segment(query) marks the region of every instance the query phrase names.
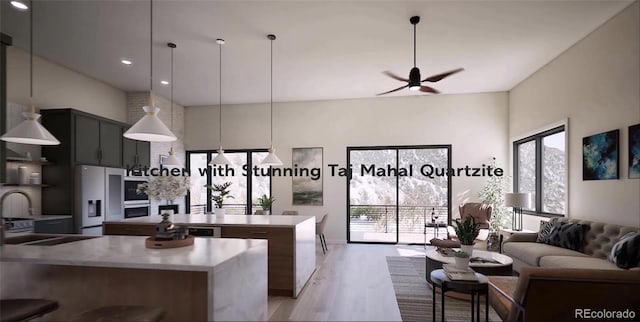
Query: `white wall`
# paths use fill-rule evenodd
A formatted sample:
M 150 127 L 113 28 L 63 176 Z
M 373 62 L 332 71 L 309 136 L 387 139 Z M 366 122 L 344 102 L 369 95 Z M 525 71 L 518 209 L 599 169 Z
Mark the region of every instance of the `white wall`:
M 286 209 L 296 209 L 306 215 L 318 215 L 324 212 L 329 213 L 326 235 L 328 239 L 335 241 L 346 241 L 346 178 L 330 176 L 326 164 L 337 163 L 344 167 L 346 160 L 346 146 L 411 145 L 452 144 L 452 163 L 453 167 L 478 166 L 488 163 L 494 156 L 504 164 L 508 149 L 507 142 L 507 93 L 476 94 L 400 97 L 304 102 L 274 103 L 274 146 L 285 167 L 291 167 L 291 147 L 324 147 L 324 207 L 292 207 L 291 177 L 277 177 L 273 178 L 274 214 Z M 223 106 L 223 144 L 225 149 L 242 148 L 269 148 L 269 104 L 243 105 Z M 186 107 L 185 112 L 185 146 L 186 150 L 217 149 L 218 141 L 218 107 Z M 457 215 L 457 205 L 466 200 L 477 200 L 477 194 L 484 185 L 486 179 L 459 177 L 452 180 L 453 213 Z
M 640 9 L 637 1 L 513 89 L 509 95 L 509 137 L 514 138 L 565 118 L 569 118 L 569 217 L 640 227 L 640 179 L 628 179 L 628 126 L 640 123 Z M 620 128 L 620 180 L 582 181 L 582 138 L 591 135 Z M 525 228 L 537 230 L 539 217 L 526 216 Z
M 125 92 L 103 82 L 74 71 L 34 55 L 34 97 L 37 108 L 72 108 L 118 121 L 127 122 L 126 98 Z M 14 47 L 8 47 L 7 54 L 7 101 L 28 106 L 29 98 L 29 53 Z

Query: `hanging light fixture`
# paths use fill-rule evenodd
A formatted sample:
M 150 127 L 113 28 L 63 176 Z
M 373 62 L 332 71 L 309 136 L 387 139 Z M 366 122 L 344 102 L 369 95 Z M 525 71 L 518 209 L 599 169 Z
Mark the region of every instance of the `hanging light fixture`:
M 271 82 L 270 99 L 270 144 L 269 153 L 261 163 L 262 165 L 273 166 L 278 166 L 282 165 L 282 161 L 278 158 L 273 147 L 273 42 L 277 37 L 271 33 L 268 37 L 271 42 L 271 65 L 270 63 L 271 69 L 271 79 L 270 84 Z
M 0 137 L 0 139 L 7 142 L 37 145 L 59 145 L 60 141 L 55 138 L 47 129 L 38 122 L 41 115 L 37 113 L 36 114 L 33 96 L 33 3 L 29 14 L 30 24 L 30 63 L 29 61 L 30 74 L 29 111 L 22 113 L 24 120 L 19 124 Z
M 171 50 L 171 65 L 170 78 L 171 92 L 170 96 L 171 106 L 171 120 L 170 129 L 173 130 L 173 111 L 174 111 L 173 107 L 174 103 L 173 98 L 173 90 L 174 86 L 173 73 L 173 50 L 177 47 L 175 43 L 170 43 L 166 44 Z M 173 144 L 171 144 L 168 157 L 163 163 L 162 167 L 173 168 L 181 168 L 182 164 L 175 155 L 173 148 Z
M 222 55 L 221 51 L 222 45 L 226 42 L 222 39 L 217 39 L 216 42 L 219 46 L 219 73 L 220 71 L 219 80 L 219 148 L 215 157 L 210 161 L 209 165 L 233 165 L 227 158 L 224 154 L 224 151 L 222 147 L 222 118 L 221 114 L 222 104 L 222 100 L 221 96 L 222 92 Z
M 176 140 L 177 138 L 158 117 L 157 114 L 160 110 L 155 104 L 153 98 L 153 0 L 150 0 L 150 82 L 149 105 L 142 108 L 146 114 L 124 133 L 123 136 L 127 138 L 141 141 L 158 142 L 171 142 Z

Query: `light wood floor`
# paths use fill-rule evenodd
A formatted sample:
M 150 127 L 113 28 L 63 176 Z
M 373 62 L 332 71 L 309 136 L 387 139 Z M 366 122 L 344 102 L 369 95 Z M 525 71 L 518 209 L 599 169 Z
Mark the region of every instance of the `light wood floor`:
M 328 253 L 324 256 L 318 246 L 316 271 L 298 299 L 283 297 L 268 297 L 269 321 L 401 321 L 400 315 L 386 261 L 386 256 L 413 256 L 424 254 L 424 248 L 419 246 L 372 245 L 357 244 L 330 244 Z

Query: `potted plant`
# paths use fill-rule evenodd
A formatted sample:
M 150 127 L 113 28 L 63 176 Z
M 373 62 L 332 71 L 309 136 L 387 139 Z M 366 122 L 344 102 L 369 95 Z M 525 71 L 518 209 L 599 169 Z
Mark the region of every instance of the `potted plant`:
M 479 226 L 471 215 L 466 215 L 463 222 L 459 219 L 455 219 L 454 224 L 454 228 L 457 236 L 461 244 L 461 248 L 463 252 L 466 252 L 470 256 L 473 251 L 473 247 L 475 240 L 478 235 L 480 230 Z
M 487 249 L 491 251 L 497 251 L 499 247 L 499 230 L 503 227 L 509 227 L 511 218 L 509 215 L 508 209 L 504 206 L 504 195 L 510 188 L 510 176 L 492 176 L 487 179 L 485 187 L 480 191 L 479 196 L 481 202 L 492 206 L 492 215 L 490 221 L 490 230 L 487 245 Z M 490 165 L 494 169 L 498 167 L 498 166 L 494 157 Z
M 276 199 L 272 197 L 268 197 L 265 193 L 262 196 L 258 198 L 258 202 L 260 205 L 263 211 L 264 215 L 270 215 L 271 208 Z
M 464 251 L 454 251 L 455 266 L 461 269 L 467 269 L 469 265 L 470 256 L 472 256 L 470 254 Z
M 230 182 L 226 182 L 222 184 L 205 185 L 205 187 L 215 193 L 212 197 L 213 202 L 214 200 L 216 211 L 215 209 L 215 214 L 220 216 L 224 215 L 223 203 L 225 199 L 231 199 L 235 198 L 229 193 L 231 192 L 227 189 L 233 184 Z

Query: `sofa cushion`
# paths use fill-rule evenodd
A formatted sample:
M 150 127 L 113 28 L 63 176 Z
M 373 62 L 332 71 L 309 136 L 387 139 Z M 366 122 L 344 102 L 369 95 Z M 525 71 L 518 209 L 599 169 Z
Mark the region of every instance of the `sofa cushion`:
M 585 231 L 588 226 L 575 223 L 557 222 L 550 233 L 546 242 L 548 244 L 576 251 L 583 251 L 584 245 L 584 239 Z
M 561 218 L 559 221 L 564 221 L 586 225 L 590 225 L 590 229 L 585 233 L 585 244 L 584 253 L 596 257 L 604 259 L 608 258 L 609 255 L 614 244 L 619 241 L 621 237 L 630 232 L 640 232 L 640 228 L 636 227 L 624 226 L 617 225 L 578 219 Z
M 639 266 L 640 262 L 640 233 L 636 233 L 630 232 L 622 237 L 612 248 L 610 257 L 609 259 L 619 267 L 626 269 Z
M 621 270 L 617 266 L 608 260 L 587 256 L 542 256 L 539 261 L 539 266 L 546 268 L 581 268 L 596 269 L 617 270 Z
M 552 218 L 551 220 L 544 222 L 546 221 L 541 221 L 537 239 L 536 242 L 542 243 L 546 243 L 548 241 L 549 237 L 552 232 L 557 221 L 557 218 Z
M 506 255 L 517 258 L 532 266 L 539 266 L 539 261 L 541 257 L 546 256 L 555 256 L 553 255 L 563 256 L 586 257 L 586 254 L 571 250 L 546 244 L 534 242 L 510 242 L 503 244 L 503 251 Z

